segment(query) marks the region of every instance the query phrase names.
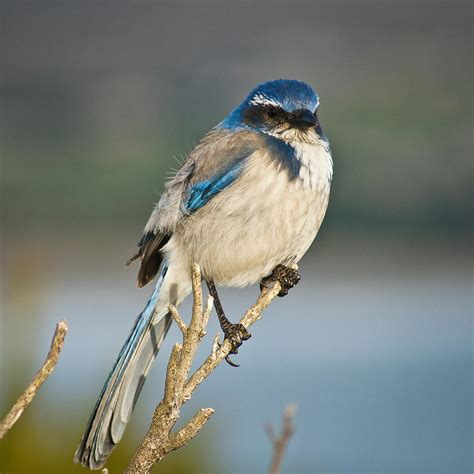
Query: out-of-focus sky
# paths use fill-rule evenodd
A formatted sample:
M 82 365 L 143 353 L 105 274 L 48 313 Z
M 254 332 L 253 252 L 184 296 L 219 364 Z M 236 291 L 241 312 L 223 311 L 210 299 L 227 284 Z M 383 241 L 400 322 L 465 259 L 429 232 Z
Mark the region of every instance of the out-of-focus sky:
M 222 366 L 191 403 L 191 408 L 214 405 L 217 414 L 198 440 L 163 467 L 164 472 L 265 472 L 271 452 L 261 426 L 267 420 L 277 421 L 286 402 L 295 401 L 300 405 L 296 434 L 286 457 L 285 472 L 453 472 L 472 472 L 472 136 L 472 5 L 461 1 L 342 1 L 305 2 L 194 2 L 1 2 L 1 135 L 0 414 L 6 410 L 40 364 L 57 318 L 66 317 L 71 328 L 58 369 L 14 430 L 0 444 L 0 472 L 82 472 L 69 463 L 102 382 L 150 290 L 134 288 L 135 268 L 123 268 L 165 180 L 178 161 L 259 82 L 281 77 L 305 80 L 321 95 L 320 120 L 333 148 L 335 171 L 330 205 L 322 231 L 302 263 L 303 281 L 287 298 L 274 302 L 239 355 L 240 370 Z M 163 358 L 180 335 L 172 330 L 145 390 L 125 439 L 112 458 L 112 468 L 120 470 L 139 438 L 162 391 Z M 258 293 L 252 289 L 223 291 L 223 300 L 231 319 L 238 316 Z M 214 320 L 210 333 L 218 331 Z

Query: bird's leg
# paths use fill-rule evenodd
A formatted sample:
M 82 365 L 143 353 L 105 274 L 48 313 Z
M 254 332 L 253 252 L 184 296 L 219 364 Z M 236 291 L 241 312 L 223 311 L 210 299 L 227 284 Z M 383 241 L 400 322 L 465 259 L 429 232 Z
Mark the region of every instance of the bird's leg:
M 261 290 L 270 286 L 276 281 L 280 282 L 281 289 L 277 296 L 283 297 L 287 295 L 289 290 L 298 283 L 301 277 L 298 271 L 290 267 L 280 264 L 275 267 L 273 271 L 269 276 L 265 277 L 261 280 L 260 287 Z
M 221 328 L 224 333 L 226 339 L 230 341 L 232 348 L 229 354 L 238 354 L 238 349 L 241 345 L 243 341 L 248 340 L 251 336 L 247 329 L 241 323 L 234 324 L 229 321 L 224 312 L 215 286 L 213 280 L 206 280 L 206 283 L 211 294 L 214 300 L 214 304 Z M 228 356 L 224 359 L 231 365 L 238 368 L 238 365 L 232 362 Z

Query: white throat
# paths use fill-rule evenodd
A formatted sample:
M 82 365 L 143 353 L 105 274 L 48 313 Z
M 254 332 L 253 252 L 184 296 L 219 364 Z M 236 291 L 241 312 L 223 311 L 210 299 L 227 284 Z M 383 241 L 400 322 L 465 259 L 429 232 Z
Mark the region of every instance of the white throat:
M 302 180 L 303 187 L 314 189 L 318 191 L 329 191 L 333 173 L 333 162 L 330 150 L 329 143 L 318 136 L 314 130 L 303 131 L 295 129 L 290 129 L 274 135 L 284 141 L 293 148 L 296 158 L 300 164 L 299 178 Z

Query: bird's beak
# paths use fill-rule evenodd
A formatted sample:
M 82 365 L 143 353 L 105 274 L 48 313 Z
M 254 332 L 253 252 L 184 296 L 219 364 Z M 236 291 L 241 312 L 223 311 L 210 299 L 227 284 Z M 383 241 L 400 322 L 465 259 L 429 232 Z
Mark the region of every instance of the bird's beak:
M 307 129 L 313 127 L 319 126 L 319 124 L 317 116 L 307 109 L 300 109 L 292 113 L 288 120 L 288 122 L 292 128 L 303 129 Z

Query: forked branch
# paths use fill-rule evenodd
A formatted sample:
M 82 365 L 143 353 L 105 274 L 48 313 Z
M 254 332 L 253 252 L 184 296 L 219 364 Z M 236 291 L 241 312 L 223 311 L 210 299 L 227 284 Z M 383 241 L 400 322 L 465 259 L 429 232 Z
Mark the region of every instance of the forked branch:
M 192 283 L 194 300 L 191 321 L 188 327 L 184 322 L 175 307 L 170 306 L 170 313 L 183 334 L 183 344 L 175 344 L 171 353 L 167 368 L 164 397 L 155 410 L 150 428 L 141 442 L 125 472 L 130 474 L 143 473 L 148 473 L 153 465 L 169 453 L 182 447 L 195 437 L 215 411 L 211 408 L 200 409 L 188 423 L 180 430 L 176 432 L 172 431 L 180 415 L 180 409 L 191 397 L 194 391 L 215 369 L 229 354 L 231 350 L 231 344 L 227 339 L 219 345 L 219 335 L 214 338 L 210 354 L 199 368 L 190 375 L 190 370 L 198 347 L 206 333 L 206 329 L 213 303 L 212 296 L 208 298 L 203 310 L 202 305 L 202 299 L 201 276 L 199 266 L 195 264 L 192 268 Z M 262 312 L 278 294 L 281 289 L 280 283 L 276 282 L 272 286 L 263 289 L 255 304 L 247 311 L 240 321 L 247 329 L 261 318 Z
M 269 474 L 278 474 L 280 472 L 284 454 L 290 439 L 294 432 L 293 419 L 296 413 L 296 404 L 289 404 L 285 409 L 283 416 L 283 426 L 280 434 L 276 435 L 274 432 L 273 425 L 269 424 L 265 426 L 265 430 L 273 446 L 273 451 L 272 458 L 269 470 Z

